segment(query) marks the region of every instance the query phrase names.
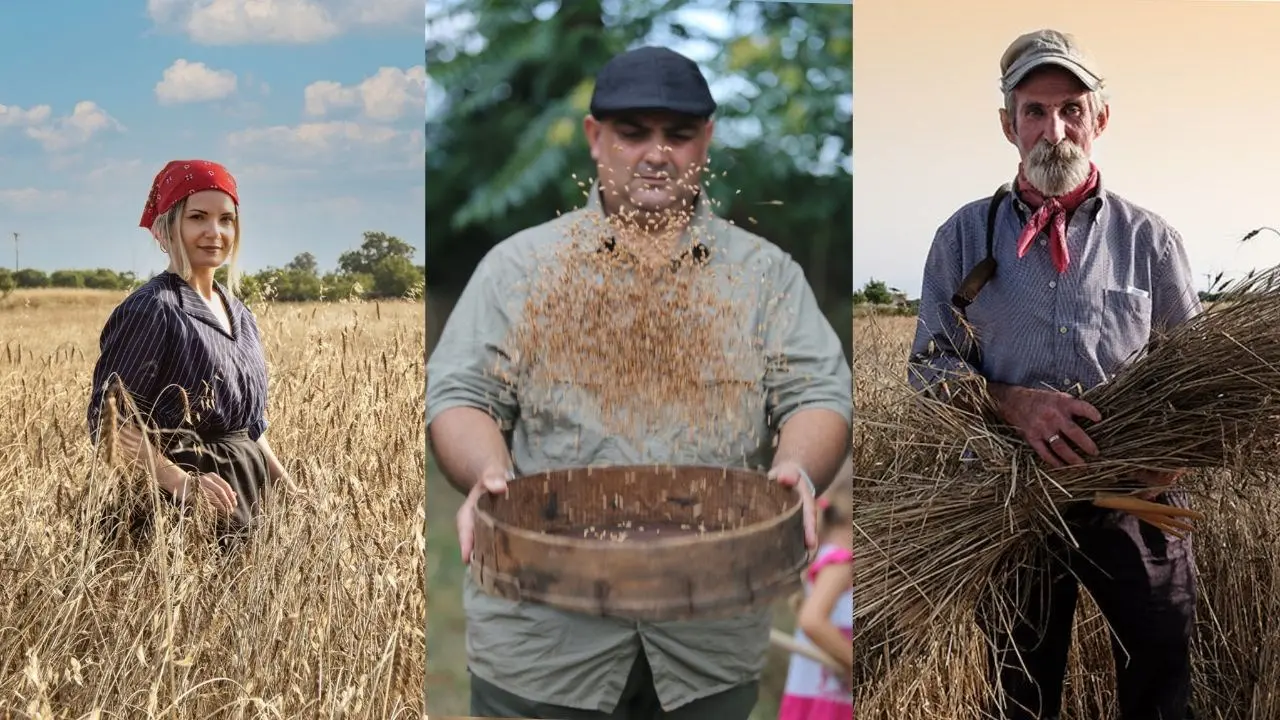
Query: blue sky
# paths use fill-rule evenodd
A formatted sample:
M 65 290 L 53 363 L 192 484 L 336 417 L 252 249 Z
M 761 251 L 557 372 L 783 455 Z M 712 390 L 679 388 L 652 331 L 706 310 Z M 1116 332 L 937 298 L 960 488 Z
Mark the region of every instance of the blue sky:
M 423 13 L 421 0 L 45 0 L 41 2 L 6 2 L 0 33 L 0 266 L 14 266 L 13 232 L 19 232 L 20 266 L 44 269 L 106 267 L 145 274 L 165 267 L 165 257 L 138 222 L 152 178 L 168 160 L 198 157 L 226 164 L 240 184 L 243 240 L 242 263 L 249 270 L 282 265 L 303 251 L 315 254 L 322 269 L 334 268 L 339 253 L 358 246 L 364 230 L 380 230 L 396 236 L 423 249 Z

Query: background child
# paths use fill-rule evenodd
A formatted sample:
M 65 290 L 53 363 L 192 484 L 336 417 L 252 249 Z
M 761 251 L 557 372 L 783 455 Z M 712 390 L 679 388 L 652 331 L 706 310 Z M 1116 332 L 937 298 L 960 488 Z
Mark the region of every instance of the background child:
M 803 600 L 798 604 L 796 642 L 817 648 L 844 666 L 843 672 L 836 671 L 799 654 L 792 654 L 778 720 L 849 720 L 853 715 L 850 681 L 852 662 L 852 617 L 853 613 L 852 580 L 852 466 L 847 460 L 838 477 L 819 500 L 820 522 L 820 544 L 813 563 L 806 569 L 803 579 Z

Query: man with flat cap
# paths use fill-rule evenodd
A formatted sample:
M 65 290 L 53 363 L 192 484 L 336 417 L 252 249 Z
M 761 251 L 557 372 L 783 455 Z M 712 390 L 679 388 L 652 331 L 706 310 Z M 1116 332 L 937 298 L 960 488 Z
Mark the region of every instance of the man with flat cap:
M 808 541 L 813 544 L 813 498 L 830 484 L 845 457 L 850 437 L 851 373 L 838 338 L 821 313 L 801 268 L 776 246 L 715 216 L 700 182 L 712 135 L 715 103 L 696 63 L 668 49 L 643 47 L 615 56 L 598 74 L 584 130 L 598 173 L 585 207 L 512 236 L 495 246 L 479 264 L 449 319 L 428 364 L 427 422 L 434 455 L 443 474 L 467 498 L 456 518 L 464 563 L 472 552 L 475 504 L 483 493 L 502 493 L 513 478 L 555 468 L 598 465 L 668 464 L 766 468 L 779 483 L 798 488 L 805 505 Z M 785 362 L 740 380 L 763 400 L 727 447 L 746 448 L 745 453 L 691 446 L 686 437 L 706 428 L 666 427 L 637 444 L 607 432 L 593 414 L 571 406 L 544 410 L 510 379 L 521 372 L 490 373 L 496 365 L 514 362 L 505 343 L 532 275 L 539 271 L 541 253 L 584 225 L 610 228 L 601 251 L 645 237 L 671 238 L 672 259 L 732 266 L 763 291 L 746 311 L 769 327 Z M 482 593 L 467 574 L 464 589 L 472 715 L 482 717 L 747 720 L 755 703 L 772 625 L 768 611 L 721 619 L 655 623 L 578 614 L 534 603 L 509 601 Z
M 1048 466 L 1081 464 L 1098 449 L 1078 420 L 1101 421 L 1097 409 L 1077 398 L 1082 390 L 1110 381 L 1144 347 L 1166 330 L 1194 317 L 1201 310 L 1181 236 L 1160 217 L 1105 188 L 1090 155 L 1094 143 L 1107 128 L 1109 115 L 1102 76 L 1071 35 L 1043 29 L 1017 38 L 1001 58 L 1001 130 L 1021 156 L 1015 180 L 991 197 L 966 204 L 938 229 L 924 269 L 919 322 L 912 353 L 911 380 L 917 387 L 958 399 L 957 386 L 985 387 L 1004 422 L 1014 428 Z M 978 620 L 992 644 L 991 677 L 1005 692 L 991 716 L 1011 719 L 1058 718 L 1073 618 L 1081 584 L 1091 593 L 1112 631 L 1121 720 L 1181 720 L 1189 716 L 1191 642 L 1197 598 L 1192 546 L 1127 514 L 1083 504 L 1066 517 L 1079 546 L 1049 539 L 1041 548 L 1041 561 L 1013 581 L 1005 599 L 1022 610 L 1012 628 L 983 611 Z M 1145 474 L 1148 498 L 1185 507 L 1185 494 L 1166 489 L 1177 474 Z

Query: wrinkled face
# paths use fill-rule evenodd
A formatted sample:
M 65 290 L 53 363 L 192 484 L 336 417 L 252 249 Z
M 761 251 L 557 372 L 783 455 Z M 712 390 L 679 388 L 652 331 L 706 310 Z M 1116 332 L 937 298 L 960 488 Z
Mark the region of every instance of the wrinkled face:
M 217 190 L 207 190 L 193 194 L 186 199 L 185 207 L 179 222 L 180 232 L 178 236 L 193 270 L 220 268 L 230 257 L 236 240 L 237 208 L 229 195 Z
M 674 208 L 687 207 L 697 193 L 713 130 L 713 121 L 669 112 L 638 112 L 615 116 L 602 120 L 589 116 L 584 121 L 584 128 L 593 158 L 596 162 L 604 207 L 607 213 L 630 212 L 655 215 Z
M 1042 193 L 1048 196 L 1059 196 L 1075 188 L 1088 177 L 1093 143 L 1105 130 L 1109 117 L 1109 107 L 1094 108 L 1091 103 L 1090 94 L 1083 84 L 1067 70 L 1055 67 L 1049 67 L 1032 72 L 1015 90 L 1012 112 L 1007 108 L 1001 110 L 1002 128 L 1007 139 L 1018 148 L 1027 180 Z

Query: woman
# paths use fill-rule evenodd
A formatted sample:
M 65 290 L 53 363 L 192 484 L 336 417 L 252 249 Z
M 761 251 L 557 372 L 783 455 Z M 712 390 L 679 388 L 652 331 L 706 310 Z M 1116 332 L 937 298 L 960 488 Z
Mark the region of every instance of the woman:
M 111 314 L 102 332 L 88 413 L 89 429 L 95 443 L 107 437 L 126 461 L 154 468 L 155 479 L 168 498 L 185 507 L 197 499 L 219 510 L 219 536 L 222 541 L 247 534 L 260 510 L 268 485 L 286 476 L 266 437 L 267 368 L 256 322 L 247 307 L 234 296 L 241 236 L 236 182 L 220 164 L 202 160 L 179 160 L 168 163 L 155 178 L 140 222 L 170 257 L 168 268 L 128 296 Z M 215 270 L 228 263 L 228 288 L 214 281 Z M 149 517 L 132 519 L 135 531 L 149 526 Z M 110 418 L 115 427 L 103 433 L 104 418 Z

